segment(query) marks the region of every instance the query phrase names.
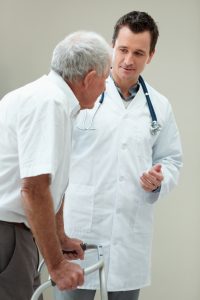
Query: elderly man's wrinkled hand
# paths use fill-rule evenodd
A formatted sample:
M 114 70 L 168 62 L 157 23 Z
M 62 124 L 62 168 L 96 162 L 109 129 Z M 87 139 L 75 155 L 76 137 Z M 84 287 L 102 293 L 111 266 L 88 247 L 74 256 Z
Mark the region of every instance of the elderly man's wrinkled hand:
M 77 288 L 79 286 L 83 285 L 84 281 L 84 272 L 82 268 L 78 265 L 74 263 L 68 262 L 64 257 L 63 260 L 56 265 L 52 270 L 49 270 L 50 275 L 52 280 L 57 286 L 60 290 L 73 290 Z
M 84 258 L 84 251 L 82 247 L 81 248 L 81 244 L 84 242 L 78 239 L 72 238 L 70 238 L 66 236 L 64 237 L 66 238 L 62 239 L 61 245 L 63 252 L 64 255 L 66 259 L 71 260 L 81 259 L 82 261 Z

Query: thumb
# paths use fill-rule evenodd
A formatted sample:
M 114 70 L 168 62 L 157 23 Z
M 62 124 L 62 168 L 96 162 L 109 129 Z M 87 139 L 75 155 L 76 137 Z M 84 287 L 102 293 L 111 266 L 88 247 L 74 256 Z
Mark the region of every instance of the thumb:
M 160 172 L 162 167 L 161 164 L 157 164 L 154 166 L 154 170 L 158 172 Z

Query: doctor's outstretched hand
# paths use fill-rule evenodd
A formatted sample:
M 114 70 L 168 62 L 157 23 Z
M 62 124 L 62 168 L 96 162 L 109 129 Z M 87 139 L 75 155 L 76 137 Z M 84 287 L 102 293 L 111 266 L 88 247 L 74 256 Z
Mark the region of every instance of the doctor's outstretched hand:
M 160 187 L 163 180 L 164 179 L 161 168 L 162 168 L 161 164 L 156 164 L 148 171 L 143 173 L 141 177 L 140 178 L 140 183 L 142 187 L 145 191 L 151 192 L 155 190 Z

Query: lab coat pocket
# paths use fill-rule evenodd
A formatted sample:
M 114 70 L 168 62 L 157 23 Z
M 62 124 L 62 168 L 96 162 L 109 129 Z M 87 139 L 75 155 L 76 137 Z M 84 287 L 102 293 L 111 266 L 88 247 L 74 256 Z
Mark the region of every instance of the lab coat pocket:
M 149 161 L 152 156 L 152 149 L 154 141 L 154 137 L 150 134 L 150 131 L 148 125 L 148 121 L 146 125 L 146 122 L 145 125 L 140 124 L 136 125 L 138 126 L 132 127 L 132 132 L 129 138 L 130 144 L 130 148 L 131 148 L 136 159 L 140 158 L 140 163 L 147 164 L 151 162 Z
M 94 197 L 94 186 L 85 185 L 73 184 L 69 184 L 68 188 L 66 192 L 64 211 L 65 231 L 69 234 L 80 232 L 90 232 L 91 230 L 93 213 Z
M 146 200 L 148 196 L 148 193 L 142 190 L 141 195 L 139 207 L 137 213 L 136 220 L 134 228 L 134 232 L 137 232 L 143 234 L 152 234 L 153 226 L 154 205 L 153 203 L 150 203 L 147 201 Z

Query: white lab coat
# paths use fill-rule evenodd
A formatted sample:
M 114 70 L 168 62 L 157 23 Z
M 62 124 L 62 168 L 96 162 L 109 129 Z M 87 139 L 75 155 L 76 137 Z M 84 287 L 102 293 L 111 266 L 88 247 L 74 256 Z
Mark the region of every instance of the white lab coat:
M 106 90 L 103 104 L 97 110 L 99 103 L 97 102 L 93 110 L 84 110 L 79 114 L 74 126 L 73 139 L 73 146 L 69 184 L 66 194 L 66 198 L 64 210 L 65 228 L 68 235 L 79 238 L 88 243 L 103 244 L 108 291 L 133 290 L 150 284 L 150 269 L 153 217 L 154 203 L 160 196 L 165 195 L 172 189 L 177 182 L 181 164 L 181 148 L 178 131 L 170 105 L 167 99 L 147 84 L 148 91 L 159 122 L 162 127 L 161 131 L 153 137 L 150 132 L 151 119 L 145 96 L 141 87 L 134 99 L 126 109 L 116 88 L 110 76 L 106 83 Z M 142 189 L 139 182 L 141 174 L 157 163 L 161 163 L 164 179 L 160 193 L 147 192 Z M 94 289 L 98 287 L 98 273 L 88 276 L 84 288 Z M 96 253 L 93 251 L 87 254 L 82 266 L 88 266 L 96 262 Z M 92 127 L 86 131 L 82 129 Z

